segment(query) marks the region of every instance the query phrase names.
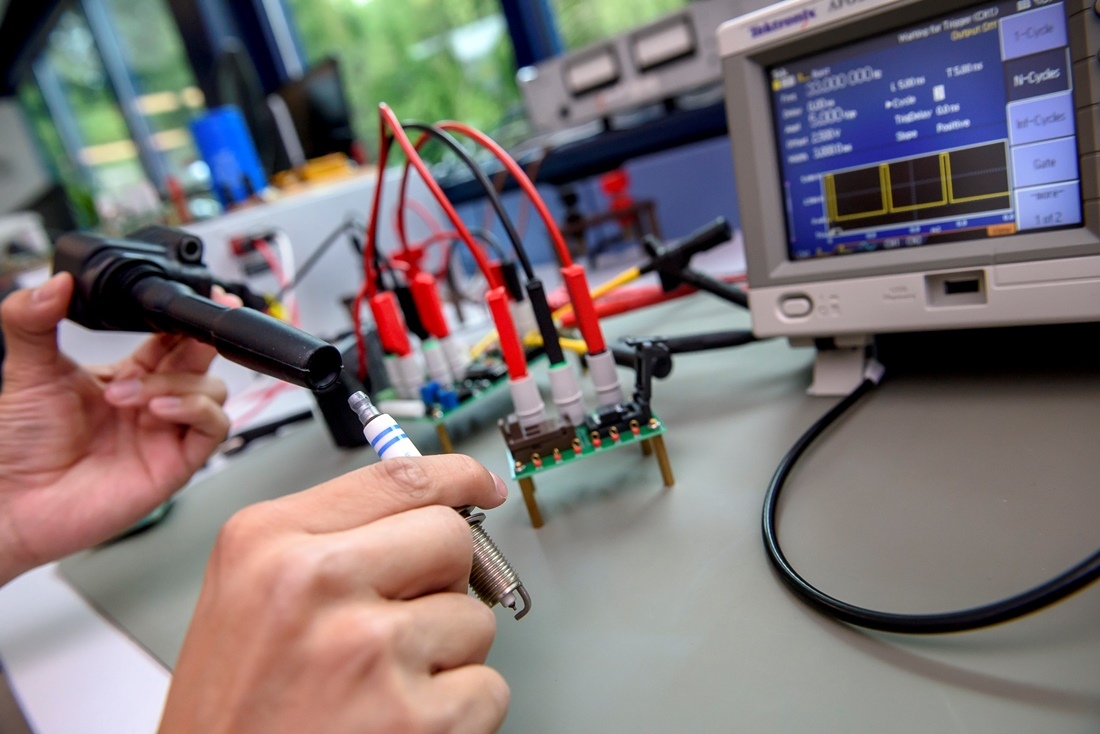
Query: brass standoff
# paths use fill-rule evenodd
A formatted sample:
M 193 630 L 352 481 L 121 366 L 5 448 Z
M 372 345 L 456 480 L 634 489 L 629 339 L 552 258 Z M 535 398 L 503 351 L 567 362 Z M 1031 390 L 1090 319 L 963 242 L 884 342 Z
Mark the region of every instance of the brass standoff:
M 620 435 L 618 429 L 613 426 L 609 430 L 609 437 L 614 441 L 620 441 Z
M 544 523 L 542 516 L 535 497 L 535 486 L 531 477 L 524 477 L 519 480 L 520 486 L 528 513 L 533 527 L 538 528 L 542 527 Z
M 675 483 L 674 477 L 665 445 L 662 436 L 657 435 L 651 439 L 652 445 L 657 458 L 664 484 L 667 487 L 672 487 Z
M 637 434 L 640 430 L 640 425 L 636 419 L 632 419 L 629 424 L 629 429 L 630 427 L 632 433 Z
M 660 423 L 655 417 L 650 419 L 649 424 L 649 429 L 656 430 L 660 428 Z
M 574 437 L 572 441 L 572 447 L 576 453 L 581 453 L 583 447 L 581 441 L 578 437 Z
M 455 453 L 455 449 L 448 430 L 445 423 L 439 421 L 436 425 L 436 430 L 440 443 L 442 449 L 444 453 Z

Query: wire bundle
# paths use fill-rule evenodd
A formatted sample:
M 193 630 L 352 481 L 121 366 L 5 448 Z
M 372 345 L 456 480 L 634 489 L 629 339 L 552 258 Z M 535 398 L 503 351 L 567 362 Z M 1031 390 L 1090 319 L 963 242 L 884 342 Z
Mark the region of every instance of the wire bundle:
M 382 270 L 400 271 L 413 288 L 419 311 L 439 301 L 432 284 L 423 277 L 424 248 L 441 242 L 444 246 L 441 268 L 431 274 L 436 280 L 444 275 L 450 255 L 448 248 L 454 242 L 465 244 L 491 291 L 512 285 L 510 275 L 518 264 L 523 276 L 522 288 L 506 288 L 514 306 L 526 301 L 537 333 L 552 366 L 564 363 L 563 351 L 543 284 L 536 275 L 521 238 L 494 185 L 455 136 L 460 136 L 491 153 L 516 180 L 545 226 L 564 269 L 574 281 L 583 280 L 583 269 L 574 264 L 561 232 L 530 178 L 506 151 L 485 134 L 463 123 L 448 120 L 433 125 L 419 122 L 401 122 L 386 104 L 379 106 L 381 138 L 377 164 L 383 170 L 395 142 L 405 156 L 394 223 L 400 250 L 385 259 L 378 250 L 378 230 L 384 179 L 379 176 L 365 230 L 363 258 L 363 282 L 353 304 L 360 376 L 365 375 L 365 344 L 361 322 L 363 305 L 377 303 Z M 469 169 L 485 192 L 489 205 L 501 222 L 515 262 L 493 261 L 485 251 L 496 244 L 489 233 L 468 228 L 430 173 L 419 152 L 432 140 L 442 145 Z M 580 325 L 590 351 L 606 352 L 602 332 L 586 286 L 571 296 L 580 303 L 578 310 L 590 317 Z M 416 170 L 445 216 L 449 229 L 442 227 L 421 204 L 406 197 L 411 168 Z M 432 234 L 422 242 L 410 243 L 407 231 L 407 209 L 427 224 Z M 392 311 L 371 306 L 376 319 L 393 319 Z M 434 324 L 433 335 L 441 334 L 438 315 L 433 312 L 426 317 Z M 378 325 L 381 331 L 405 330 L 405 324 Z M 420 133 L 414 142 L 407 131 Z

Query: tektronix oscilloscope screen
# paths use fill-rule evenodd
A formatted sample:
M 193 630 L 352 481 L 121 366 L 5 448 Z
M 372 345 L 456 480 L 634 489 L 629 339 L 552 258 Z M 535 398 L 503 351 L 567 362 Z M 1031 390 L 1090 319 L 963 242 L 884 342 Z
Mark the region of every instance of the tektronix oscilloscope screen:
M 1064 4 L 1013 0 L 960 10 L 860 42 L 768 69 L 781 168 L 791 259 L 801 259 L 909 247 L 1081 225 L 1082 217 L 1070 58 Z

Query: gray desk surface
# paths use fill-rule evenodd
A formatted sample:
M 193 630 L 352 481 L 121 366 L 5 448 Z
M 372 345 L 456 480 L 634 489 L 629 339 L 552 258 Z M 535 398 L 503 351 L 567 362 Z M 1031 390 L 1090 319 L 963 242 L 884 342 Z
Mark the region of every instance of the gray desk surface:
M 490 662 L 511 681 L 513 701 L 506 732 L 788 732 L 1096 732 L 1100 723 L 1100 589 L 1089 589 L 1045 612 L 988 631 L 923 639 L 864 633 L 826 620 L 796 601 L 773 575 L 760 544 L 760 511 L 765 485 L 791 442 L 834 401 L 804 396 L 812 355 L 774 341 L 731 351 L 678 358 L 672 376 L 656 385 L 656 408 L 670 428 L 666 440 L 678 484 L 665 491 L 655 463 L 628 449 L 546 475 L 537 482 L 546 527 L 531 529 L 517 487 L 506 506 L 490 513 L 486 526 L 513 562 L 534 597 L 533 612 L 520 623 L 502 613 Z M 779 530 L 792 560 L 808 579 L 845 600 L 897 611 L 943 611 L 990 601 L 1025 589 L 1087 556 L 1100 543 L 1096 407 L 1100 402 L 1100 376 L 899 378 L 873 393 L 815 447 L 791 479 Z M 167 522 L 141 537 L 69 559 L 62 571 L 90 600 L 167 664 L 173 664 L 199 588 L 204 561 L 220 524 L 241 505 L 304 488 L 373 460 L 366 452 L 343 453 L 329 447 L 321 426 L 309 426 L 244 454 L 225 470 L 184 490 Z M 684 333 L 746 323 L 743 316 L 704 296 L 609 322 L 610 334 Z M 484 425 L 457 437 L 459 447 L 506 477 L 505 453 L 489 414 L 507 407 L 487 405 Z M 425 451 L 437 446 L 430 428 L 405 427 Z

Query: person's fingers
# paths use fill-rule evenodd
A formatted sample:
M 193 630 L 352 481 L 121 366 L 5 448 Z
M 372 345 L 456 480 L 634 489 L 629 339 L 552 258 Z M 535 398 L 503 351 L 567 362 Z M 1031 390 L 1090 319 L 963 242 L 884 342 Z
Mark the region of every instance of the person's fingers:
M 243 306 L 243 302 L 241 298 L 233 294 L 228 293 L 221 287 L 216 285 L 212 287 L 211 299 L 220 304 L 229 308 L 239 308 Z
M 123 366 L 119 368 L 116 378 L 121 379 L 132 378 L 144 373 L 161 372 L 185 372 L 202 373 L 206 371 L 217 353 L 214 347 L 201 343 L 189 338 L 174 334 L 157 334 L 146 341 L 128 358 Z
M 148 410 L 159 419 L 188 428 L 182 447 L 185 458 L 191 466 L 199 467 L 226 437 L 230 426 L 230 421 L 220 405 L 207 395 L 201 394 L 191 394 L 183 396 L 161 396 L 152 398 L 148 404 Z
M 6 346 L 6 355 L 3 365 L 3 381 L 6 388 L 16 389 L 41 382 L 54 376 L 62 369 L 68 369 L 71 364 L 60 355 L 57 340 L 57 325 L 65 317 L 73 291 L 74 284 L 71 274 L 59 273 L 37 288 L 17 291 L 6 298 L 0 306 L 0 318 Z
M 314 533 L 338 532 L 370 523 L 381 518 L 415 508 L 438 504 L 453 507 L 472 505 L 489 509 L 501 505 L 507 494 L 506 485 L 475 460 L 460 453 L 416 458 L 390 459 L 344 475 L 307 490 L 272 501 L 264 510 L 286 526 Z
M 177 334 L 156 334 L 143 342 L 117 370 L 116 378 L 125 379 L 133 377 L 139 374 L 153 372 L 167 355 L 186 338 Z
M 229 421 L 220 405 L 207 395 L 197 394 L 191 394 L 182 396 L 161 396 L 152 398 L 148 404 L 149 411 L 163 420 L 181 425 L 220 441 L 225 439 L 229 426 Z
M 83 368 L 90 374 L 101 382 L 108 383 L 115 379 L 118 369 L 117 365 L 87 365 Z
M 408 612 L 413 615 L 415 631 L 408 643 L 416 647 L 408 652 L 431 674 L 470 665 L 479 665 L 485 662 L 496 634 L 496 617 L 491 609 L 474 597 L 456 593 L 442 593 L 425 596 L 406 602 Z
M 206 395 L 219 405 L 224 404 L 227 396 L 227 390 L 223 381 L 210 375 L 189 373 L 164 374 L 154 373 L 135 378 L 109 381 L 104 390 L 104 398 L 115 407 L 127 407 L 144 405 L 153 398 L 160 396 L 175 396 L 180 397 L 193 394 Z
M 157 370 L 161 372 L 188 372 L 201 373 L 206 372 L 212 362 L 217 355 L 217 351 L 213 346 L 198 342 L 192 339 L 185 339 L 162 360 Z
M 470 665 L 437 673 L 429 682 L 428 700 L 438 702 L 431 710 L 438 720 L 429 723 L 428 729 L 450 732 L 454 734 L 483 734 L 497 731 L 503 722 L 510 702 L 510 690 L 504 678 L 496 671 L 483 665 Z
M 397 664 L 416 676 L 431 676 L 447 670 L 483 664 L 489 653 L 496 631 L 496 620 L 493 612 L 482 602 L 465 594 L 449 592 L 428 595 L 409 601 L 391 601 L 383 603 L 365 603 L 355 599 L 339 601 L 335 604 L 320 603 L 302 610 L 310 622 L 321 622 L 315 629 L 327 640 L 336 639 L 344 649 L 354 646 L 365 652 L 372 648 L 385 649 L 389 664 Z M 299 592 L 299 599 L 317 599 L 308 589 Z M 326 609 L 330 615 L 322 619 L 317 614 Z M 295 615 L 293 625 L 300 625 L 300 618 Z M 363 632 L 368 634 L 367 639 L 358 638 Z M 271 599 L 272 605 L 278 603 L 279 599 Z
M 444 591 L 466 592 L 472 563 L 472 537 L 467 521 L 451 508 L 436 505 L 404 511 L 337 535 L 329 534 L 317 541 L 320 557 L 314 561 L 319 573 L 332 576 L 331 589 L 336 593 L 352 593 L 355 588 L 370 587 L 382 597 L 392 599 L 408 599 Z

